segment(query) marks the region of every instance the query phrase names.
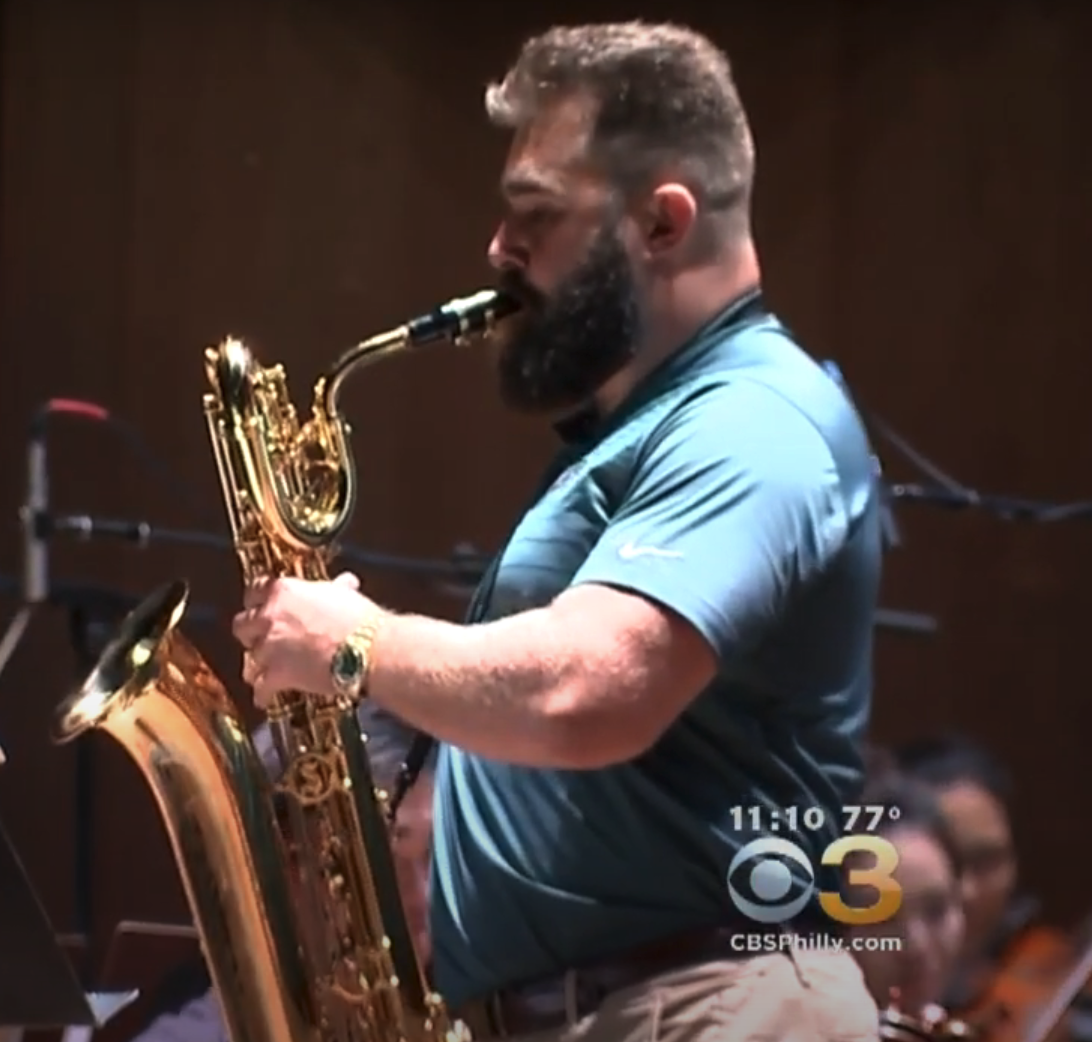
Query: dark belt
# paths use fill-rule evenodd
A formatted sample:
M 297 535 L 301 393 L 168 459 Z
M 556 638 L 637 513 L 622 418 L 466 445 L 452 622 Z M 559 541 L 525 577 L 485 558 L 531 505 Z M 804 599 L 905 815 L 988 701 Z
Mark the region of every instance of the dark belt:
M 721 926 L 705 928 L 655 941 L 586 967 L 575 968 L 552 977 L 500 990 L 456 1012 L 467 1024 L 477 1042 L 489 1038 L 504 1038 L 555 1029 L 596 1012 L 609 995 L 640 984 L 656 976 L 689 966 L 720 959 L 746 959 L 757 954 L 756 950 L 733 945 L 732 938 L 740 935 L 777 933 L 778 927 L 755 928 L 755 923 L 743 927 Z M 831 922 L 825 919 L 821 926 L 799 922 L 781 926 L 795 932 L 831 932 Z

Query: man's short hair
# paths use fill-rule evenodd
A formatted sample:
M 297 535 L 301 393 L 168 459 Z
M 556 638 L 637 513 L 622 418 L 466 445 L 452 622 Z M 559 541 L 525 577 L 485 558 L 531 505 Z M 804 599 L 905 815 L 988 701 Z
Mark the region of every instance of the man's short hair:
M 754 145 L 727 56 L 703 35 L 680 25 L 632 22 L 555 27 L 527 41 L 504 79 L 486 89 L 486 109 L 493 124 L 515 130 L 524 126 L 553 101 L 583 94 L 595 102 L 591 154 L 624 192 L 649 188 L 656 176 L 668 172 L 687 185 L 706 209 L 748 212 L 754 172 Z

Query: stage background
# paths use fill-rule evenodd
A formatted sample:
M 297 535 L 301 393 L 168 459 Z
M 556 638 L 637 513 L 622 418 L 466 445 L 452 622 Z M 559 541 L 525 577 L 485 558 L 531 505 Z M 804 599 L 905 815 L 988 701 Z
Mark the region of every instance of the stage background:
M 286 362 L 298 400 L 306 403 L 314 375 L 341 347 L 484 283 L 503 144 L 483 119 L 482 86 L 505 68 L 521 36 L 546 24 L 529 5 L 454 5 L 216 0 L 6 0 L 3 7 L 0 197 L 0 517 L 0 573 L 18 573 L 27 421 L 42 400 L 59 394 L 99 401 L 132 424 L 170 469 L 157 478 L 109 428 L 63 417 L 51 427 L 51 475 L 56 508 L 223 532 L 218 488 L 201 415 L 202 348 L 230 331 L 250 338 L 264 359 Z M 1092 95 L 1092 10 L 1073 3 L 738 3 L 716 18 L 681 0 L 668 4 L 551 3 L 550 20 L 676 15 L 711 33 L 732 54 L 759 144 L 758 227 L 771 300 L 816 356 L 837 358 L 858 397 L 954 474 L 981 489 L 1059 500 L 1092 495 L 1092 438 L 1088 437 L 1092 308 L 1086 264 L 1092 242 L 1092 152 L 1085 99 Z M 898 510 L 907 545 L 889 557 L 884 604 L 936 614 L 942 629 L 933 639 L 884 632 L 878 639 L 875 733 L 885 741 L 958 724 L 982 736 L 1019 775 L 1017 814 L 1029 885 L 1049 895 L 1049 912 L 1068 916 L 1089 903 L 1084 866 L 1063 856 L 1075 840 L 1070 825 L 1092 818 L 1088 765 L 1088 596 L 1092 535 L 1084 523 L 1039 527 L 913 506 Z M 355 422 L 362 497 L 351 540 L 378 551 L 440 557 L 461 539 L 489 549 L 498 542 L 552 446 L 546 430 L 500 411 L 486 355 L 454 352 L 393 362 L 358 379 L 343 399 Z M 44 607 L 0 681 L 0 737 L 11 760 L 0 772 L 0 811 L 61 929 L 73 925 L 75 753 L 48 744 L 49 713 L 78 673 L 64 610 Z M 94 928 L 107 932 L 120 917 L 182 920 L 186 913 L 158 817 L 135 769 L 107 738 L 93 739 Z M 53 578 L 137 594 L 174 575 L 190 579 L 196 601 L 230 616 L 240 597 L 233 558 L 198 548 L 67 542 L 53 547 Z M 457 617 L 462 603 L 431 586 L 378 573 L 364 576 L 374 594 L 396 607 Z M 238 657 L 220 624 L 191 631 L 237 692 Z M 915 475 L 881 444 L 891 475 Z

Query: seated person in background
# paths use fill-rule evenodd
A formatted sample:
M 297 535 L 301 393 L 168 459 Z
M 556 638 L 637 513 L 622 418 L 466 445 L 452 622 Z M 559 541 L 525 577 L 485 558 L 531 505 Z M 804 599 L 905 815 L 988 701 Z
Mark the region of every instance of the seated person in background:
M 935 797 L 928 788 L 897 772 L 890 760 L 873 751 L 864 793 L 859 802 L 863 805 L 897 808 L 898 816 L 894 821 L 887 813 L 871 833 L 889 840 L 898 850 L 899 864 L 894 874 L 903 891 L 903 902 L 895 919 L 873 926 L 853 928 L 857 937 L 897 938 L 902 942 L 898 951 L 878 945 L 854 952 L 870 992 L 880 1009 L 888 1006 L 897 992 L 899 1010 L 910 1017 L 931 1019 L 932 1008 L 941 1003 L 962 947 L 964 926 L 960 887 L 961 865 Z
M 432 823 L 432 771 L 435 763 L 430 761 L 401 805 L 391 839 L 399 888 L 419 959 L 426 967 L 431 955 L 428 930 L 428 884 Z M 161 986 L 148 1021 L 130 1042 L 227 1042 L 219 1004 L 203 962 L 179 967 Z M 389 714 L 364 701 L 357 712 L 363 729 L 368 736 L 367 749 L 376 787 L 389 789 L 412 739 L 412 733 Z M 277 770 L 276 756 L 266 724 L 254 733 L 255 748 L 271 776 Z
M 1012 834 L 1009 806 L 1010 784 L 1005 769 L 980 747 L 963 737 L 949 736 L 906 744 L 893 751 L 901 771 L 929 786 L 934 791 L 963 866 L 963 900 L 967 927 L 962 960 L 965 982 L 955 990 L 966 993 L 976 964 L 995 955 L 1035 916 L 1035 901 L 1016 899 L 1018 862 Z M 953 1005 L 961 1007 L 970 996 L 951 995 Z

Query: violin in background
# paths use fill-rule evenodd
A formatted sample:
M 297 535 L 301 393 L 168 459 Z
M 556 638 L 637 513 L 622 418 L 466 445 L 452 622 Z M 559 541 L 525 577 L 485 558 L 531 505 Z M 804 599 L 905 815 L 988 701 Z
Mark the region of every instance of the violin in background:
M 981 1036 L 985 1042 L 1069 1042 L 1073 1039 L 1092 1038 L 1088 1031 L 1078 1031 L 1076 1024 L 1067 1025 L 1067 1016 L 1081 997 L 1087 996 L 1092 975 L 1092 931 L 1087 924 L 1076 933 L 1077 943 L 1066 933 L 1046 925 L 1035 925 L 1024 930 L 1005 947 L 985 978 L 974 1001 L 959 1013 L 970 1023 L 987 1025 Z
M 965 1021 L 951 1016 L 941 1007 L 932 1004 L 924 1008 L 918 1017 L 911 1016 L 900 1009 L 898 989 L 893 989 L 889 1003 L 880 1013 L 880 1038 L 886 1042 L 954 1042 L 960 1040 L 988 1042 L 978 1031 Z

